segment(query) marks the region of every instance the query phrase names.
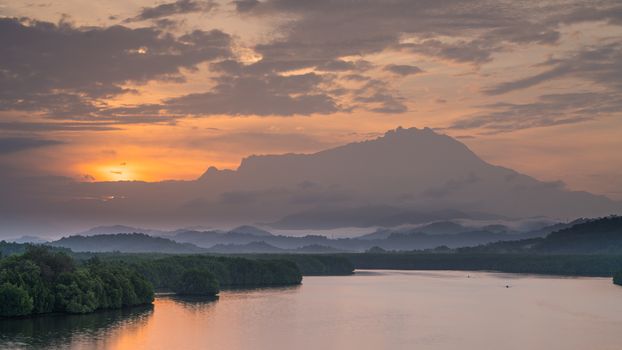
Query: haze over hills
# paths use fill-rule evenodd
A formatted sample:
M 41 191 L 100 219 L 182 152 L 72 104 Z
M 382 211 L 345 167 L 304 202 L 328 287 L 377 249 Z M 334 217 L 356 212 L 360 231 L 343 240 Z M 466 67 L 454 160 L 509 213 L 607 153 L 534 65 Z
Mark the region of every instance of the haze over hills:
M 509 169 L 488 164 L 455 139 L 428 129 L 407 129 L 397 128 L 376 139 L 346 145 L 311 154 L 294 154 L 251 156 L 243 160 L 237 170 L 218 170 L 212 166 L 196 181 L 128 182 L 106 182 L 80 183 L 64 178 L 25 178 L 0 199 L 0 205 L 6 212 L 0 218 L 4 231 L 24 230 L 38 232 L 44 230 L 67 231 L 73 227 L 119 222 L 134 226 L 162 227 L 200 225 L 232 225 L 253 222 L 272 223 L 274 227 L 296 229 L 354 227 L 391 226 L 461 218 L 468 219 L 515 218 L 541 216 L 564 219 L 586 216 L 602 216 L 621 212 L 622 205 L 605 197 L 582 192 L 567 191 L 560 183 L 542 182 Z M 39 191 L 45 183 L 56 190 L 52 192 Z
M 179 253 L 219 253 L 223 254 L 266 253 L 313 253 L 362 252 L 373 248 L 378 249 L 401 251 L 432 249 L 442 246 L 450 248 L 469 247 L 495 242 L 513 241 L 544 237 L 551 232 L 570 227 L 585 221 L 577 220 L 569 223 L 560 223 L 525 231 L 515 231 L 504 225 L 488 225 L 481 227 L 467 226 L 451 222 L 438 222 L 417 227 L 383 228 L 372 233 L 350 238 L 329 238 L 318 234 L 296 237 L 272 234 L 268 231 L 247 225 L 235 228 L 229 231 L 216 231 L 176 230 L 162 233 L 158 236 L 153 236 L 142 233 L 125 233 L 121 232 L 86 236 L 80 235 L 68 236 L 48 244 L 53 246 L 69 248 L 75 251 L 84 251 L 101 252 L 105 251 Z M 124 226 L 97 227 L 109 233 Z

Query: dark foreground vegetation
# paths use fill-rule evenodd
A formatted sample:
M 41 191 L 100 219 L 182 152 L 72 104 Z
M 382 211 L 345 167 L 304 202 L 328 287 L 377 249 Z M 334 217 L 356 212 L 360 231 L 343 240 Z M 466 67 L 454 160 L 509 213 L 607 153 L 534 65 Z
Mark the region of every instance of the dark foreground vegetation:
M 67 254 L 60 252 L 53 252 L 41 247 L 29 246 L 23 255 L 13 255 L 0 260 L 0 316 L 7 317 L 55 312 L 70 313 L 86 313 L 101 309 L 116 309 L 122 307 L 152 303 L 153 298 L 153 289 L 149 282 L 135 271 L 117 263 L 103 263 L 96 259 L 92 259 L 80 266 Z
M 274 259 L 285 260 L 293 262 L 304 276 L 322 276 L 349 275 L 353 274 L 355 268 L 351 261 L 346 258 L 340 256 L 324 254 L 319 255 L 297 254 L 258 254 L 254 255 L 244 255 L 250 258 L 259 259 Z
M 155 258 L 147 254 L 130 256 L 117 255 L 115 259 L 121 259 L 139 273 L 150 281 L 157 290 L 164 290 L 173 291 L 179 294 L 202 295 L 215 295 L 220 288 L 293 285 L 301 283 L 302 275 L 297 266 L 292 261 L 271 259 L 252 259 L 237 257 L 221 257 L 201 255 L 170 256 Z
M 622 271 L 621 271 L 614 275 L 613 282 L 618 285 L 621 285 L 622 287 Z
M 171 291 L 181 295 L 191 295 L 214 296 L 223 288 L 279 286 L 299 284 L 303 277 L 296 263 L 290 260 L 269 257 L 253 258 L 195 255 L 133 254 L 110 253 L 104 254 L 83 253 L 75 254 L 52 250 L 42 246 L 5 244 L 0 243 L 3 258 L 0 258 L 0 317 L 10 317 L 49 313 L 87 313 L 102 309 L 114 309 L 152 303 L 154 296 L 154 290 Z

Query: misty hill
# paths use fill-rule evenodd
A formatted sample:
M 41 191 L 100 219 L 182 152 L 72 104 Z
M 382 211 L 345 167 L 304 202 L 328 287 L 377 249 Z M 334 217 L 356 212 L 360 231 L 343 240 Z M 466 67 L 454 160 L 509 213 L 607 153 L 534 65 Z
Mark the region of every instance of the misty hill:
M 466 226 L 450 221 L 438 221 L 440 222 L 435 222 L 418 227 L 409 229 L 412 232 L 418 232 L 435 235 L 454 234 L 477 230 L 475 228 Z M 372 233 L 366 234 L 356 238 L 367 240 L 376 239 L 387 239 L 393 232 L 398 232 L 401 230 L 382 228 Z M 484 230 L 494 232 L 508 232 L 512 230 L 502 225 L 489 225 L 481 228 Z
M 51 246 L 68 248 L 76 252 L 109 252 L 114 251 L 130 253 L 149 252 L 172 253 L 202 253 L 206 250 L 189 243 L 179 243 L 165 238 L 155 237 L 140 233 L 122 233 L 120 234 L 111 234 L 88 236 L 73 236 L 65 237 L 53 242 L 47 244 Z
M 107 235 L 123 233 L 129 233 L 131 232 L 148 234 L 152 235 L 159 234 L 163 233 L 163 231 L 148 229 L 134 227 L 123 225 L 109 225 L 107 226 L 100 226 L 94 227 L 86 231 L 80 232 L 73 235 L 76 236 L 86 236 L 103 235 Z
M 25 235 L 18 238 L 12 240 L 13 242 L 18 243 L 25 243 L 40 244 L 48 242 L 48 241 L 40 237 L 36 236 Z
M 243 225 L 226 232 L 217 230 L 203 231 L 187 230 L 175 231 L 171 238 L 176 241 L 181 242 L 189 242 L 204 247 L 211 247 L 218 244 L 245 244 L 258 241 L 258 238 L 264 239 L 274 237 L 272 233 L 253 226 Z
M 416 228 L 384 229 L 361 237 L 332 239 L 321 235 L 310 235 L 299 237 L 276 235 L 272 235 L 261 237 L 242 234 L 234 234 L 210 231 L 187 231 L 176 235 L 172 238 L 179 242 L 186 242 L 218 252 L 241 253 L 250 252 L 259 241 L 271 247 L 257 246 L 257 253 L 264 252 L 273 248 L 299 252 L 316 247 L 315 252 L 340 251 L 364 251 L 375 246 L 390 250 L 410 250 L 429 249 L 444 245 L 451 248 L 474 246 L 491 242 L 516 240 L 541 236 L 541 231 L 531 231 L 519 233 L 511 231 L 499 231 L 499 227 L 493 227 L 489 230 L 457 226 L 443 223 L 439 225 L 428 225 Z M 426 229 L 436 233 L 430 234 L 422 231 Z M 457 233 L 440 233 L 442 232 L 459 232 Z
M 208 249 L 209 253 L 232 254 L 237 254 L 260 253 L 282 253 L 288 251 L 285 249 L 278 248 L 264 242 L 252 242 L 245 244 L 218 244 Z
M 238 234 L 249 235 L 257 237 L 263 237 L 272 236 L 272 233 L 268 231 L 252 226 L 248 225 L 244 225 L 235 228 L 229 231 L 228 234 Z
M 608 217 L 594 220 L 581 220 L 581 222 L 571 226 L 551 233 L 543 238 L 534 238 L 521 240 L 493 243 L 471 248 L 463 249 L 463 251 L 470 252 L 513 253 L 542 253 L 565 254 L 622 254 L 622 217 Z
M 273 246 L 262 241 L 252 242 L 245 244 L 219 244 L 207 249 L 208 252 L 222 254 L 261 254 L 284 253 L 309 254 L 323 254 L 343 252 L 343 250 L 316 244 L 308 245 L 293 249 L 284 249 Z

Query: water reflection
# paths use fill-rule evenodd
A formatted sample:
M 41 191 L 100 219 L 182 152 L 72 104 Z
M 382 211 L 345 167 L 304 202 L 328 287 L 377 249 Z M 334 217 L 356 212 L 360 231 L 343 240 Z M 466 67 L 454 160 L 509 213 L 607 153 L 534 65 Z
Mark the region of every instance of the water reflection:
M 91 343 L 93 348 L 106 348 L 107 339 L 116 329 L 135 329 L 144 326 L 153 312 L 153 305 L 118 310 L 107 310 L 85 315 L 60 315 L 52 314 L 20 319 L 0 319 L 0 348 L 26 348 L 33 349 L 44 348 L 48 349 L 53 348 L 65 349 L 70 348 L 80 349 L 85 342 Z
M 230 290 L 222 291 L 219 298 L 180 297 L 158 295 L 152 308 L 109 311 L 80 316 L 50 315 L 29 319 L 0 321 L 0 349 L 10 348 L 155 350 L 186 349 L 234 350 L 241 349 L 277 350 L 284 349 L 355 349 L 359 350 L 394 349 L 441 350 L 510 349 L 619 350 L 619 332 L 622 327 L 622 288 L 612 285 L 610 278 L 569 278 L 521 276 L 480 272 L 448 271 L 364 271 L 353 276 L 331 277 L 306 277 L 301 287 Z
M 159 298 L 165 300 L 166 299 L 170 300 L 174 302 L 178 305 L 190 311 L 199 312 L 206 312 L 208 308 L 214 307 L 216 301 L 220 298 L 217 296 L 186 296 L 170 295 Z

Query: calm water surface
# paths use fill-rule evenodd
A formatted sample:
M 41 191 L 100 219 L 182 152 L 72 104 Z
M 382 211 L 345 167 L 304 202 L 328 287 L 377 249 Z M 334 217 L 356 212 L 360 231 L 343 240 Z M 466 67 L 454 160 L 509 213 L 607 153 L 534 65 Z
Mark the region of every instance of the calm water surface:
M 298 287 L 244 291 L 224 291 L 217 300 L 158 297 L 152 307 L 75 316 L 46 316 L 29 319 L 0 321 L 0 348 L 121 349 L 350 349 L 622 349 L 622 287 L 613 286 L 610 279 L 590 278 L 563 278 L 477 272 L 357 271 L 357 275 L 340 277 L 305 277 L 303 285 Z

